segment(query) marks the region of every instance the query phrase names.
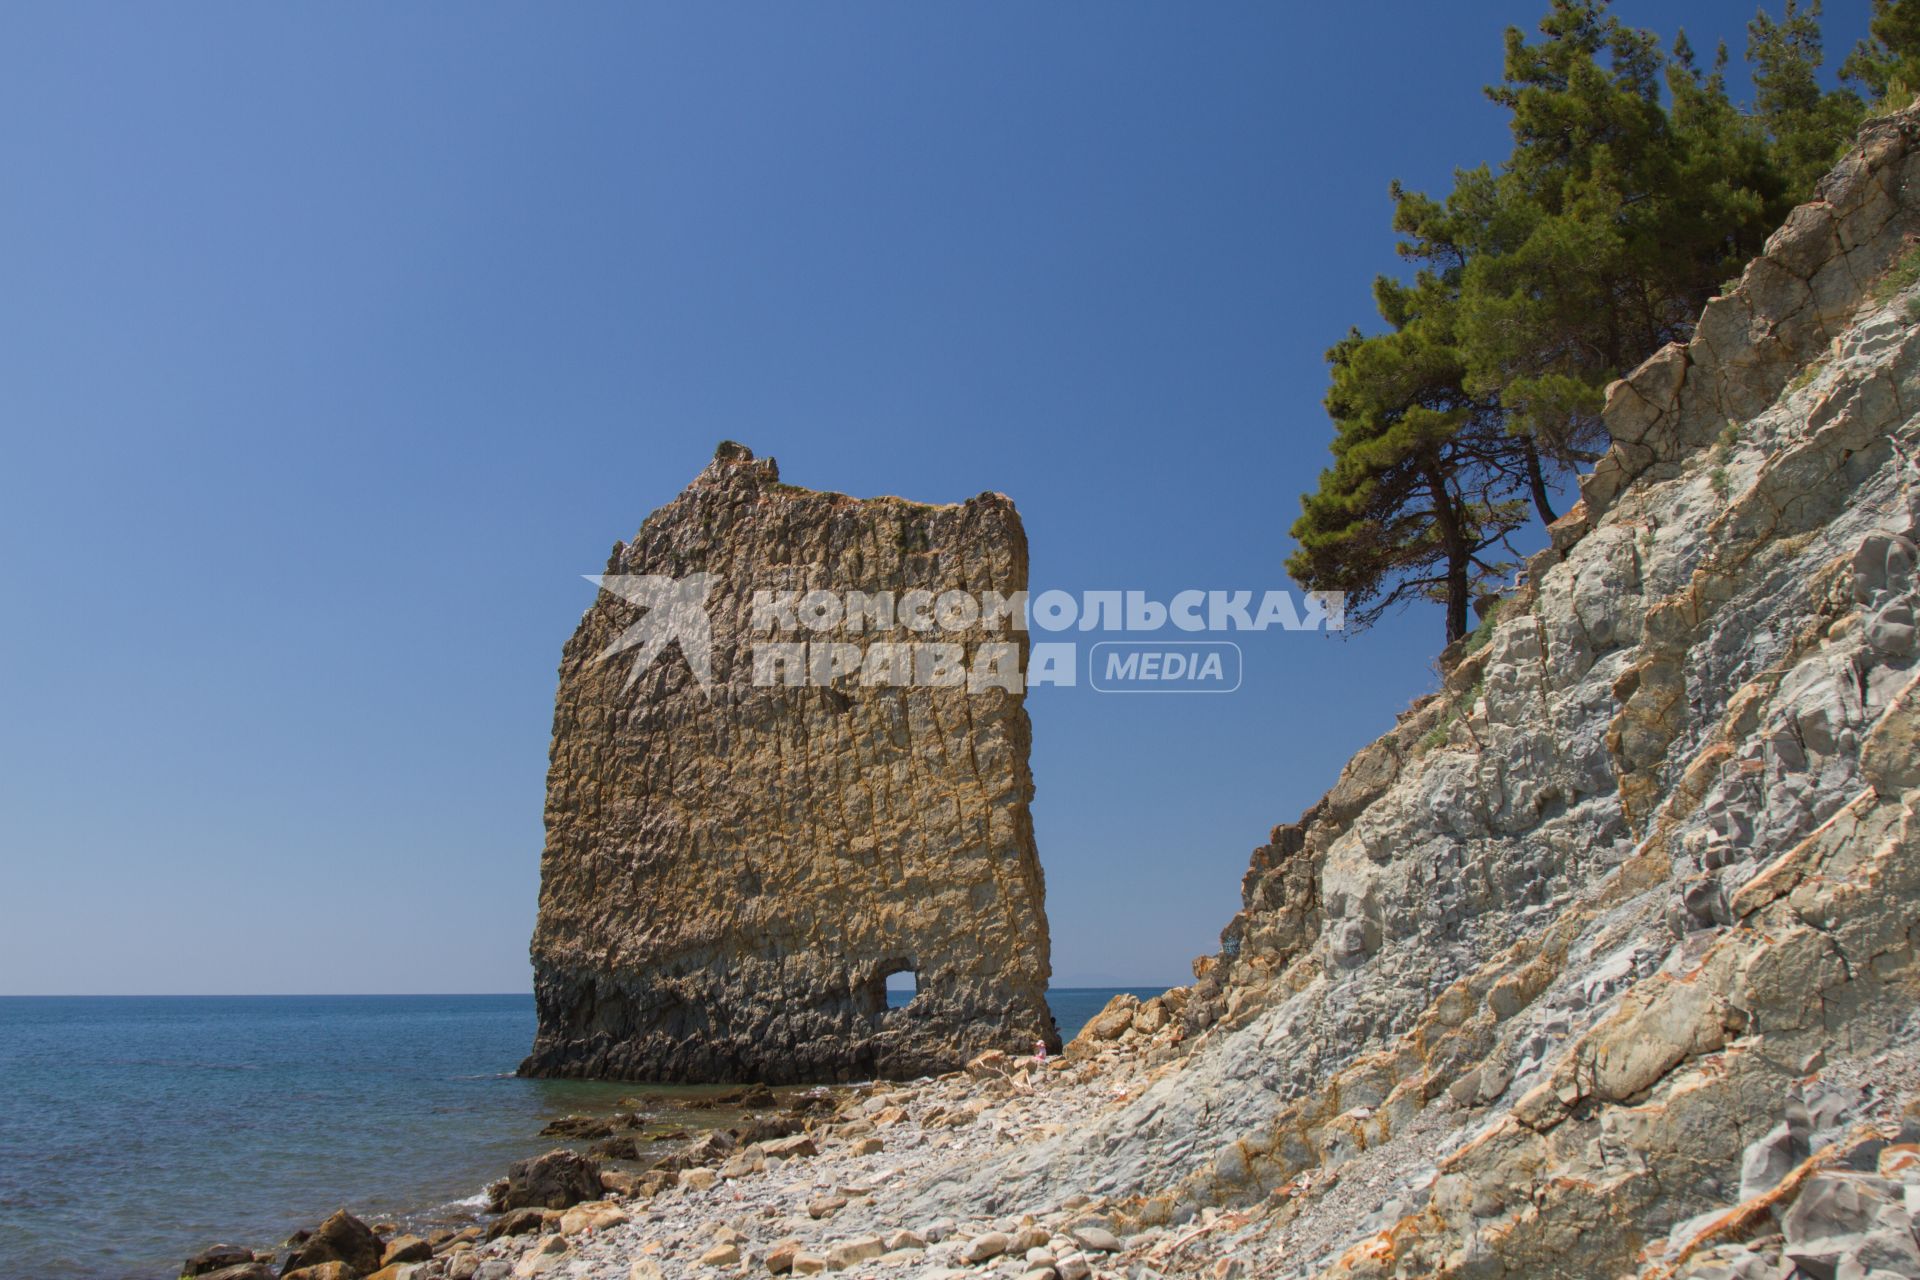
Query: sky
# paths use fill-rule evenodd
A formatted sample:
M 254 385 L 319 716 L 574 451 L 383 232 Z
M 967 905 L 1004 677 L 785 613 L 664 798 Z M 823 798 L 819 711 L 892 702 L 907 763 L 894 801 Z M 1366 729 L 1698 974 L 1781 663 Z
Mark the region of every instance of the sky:
M 1505 119 L 1479 90 L 1498 75 L 1502 28 L 1536 21 L 1544 4 L 846 4 L 317 5 L 22 3 L 0 13 L 0 993 L 525 992 L 556 664 L 612 546 L 688 483 L 724 438 L 743 441 L 803 486 L 944 502 L 1001 490 L 1024 516 L 1035 590 L 1284 588 L 1289 526 L 1327 456 L 1323 351 L 1353 324 L 1371 324 L 1370 279 L 1393 268 L 1388 181 L 1443 191 L 1453 170 L 1505 154 Z M 1442 619 L 1425 605 L 1351 638 L 1272 632 L 1246 637 L 1244 683 L 1233 695 L 1145 698 L 1046 688 L 1032 694 L 1036 821 L 1059 986 L 1181 983 L 1235 910 L 1249 851 L 1331 786 L 1345 760 L 1432 687 Z M 1740 49 L 1753 4 L 1621 2 L 1624 18 Z M 1830 5 L 1829 48 L 1838 54 L 1864 31 L 1866 3 Z

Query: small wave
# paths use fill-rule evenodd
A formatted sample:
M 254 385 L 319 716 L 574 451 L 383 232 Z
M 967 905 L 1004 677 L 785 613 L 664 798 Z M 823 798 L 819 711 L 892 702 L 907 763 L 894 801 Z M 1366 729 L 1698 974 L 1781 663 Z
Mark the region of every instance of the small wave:
M 256 1071 L 265 1069 L 262 1063 L 215 1062 L 154 1058 L 107 1058 L 100 1061 L 107 1066 L 156 1067 L 171 1069 L 219 1071 Z

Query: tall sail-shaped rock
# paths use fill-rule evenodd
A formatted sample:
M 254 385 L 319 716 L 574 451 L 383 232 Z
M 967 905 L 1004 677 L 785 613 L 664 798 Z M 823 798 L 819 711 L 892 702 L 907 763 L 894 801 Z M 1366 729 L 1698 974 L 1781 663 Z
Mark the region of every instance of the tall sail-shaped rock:
M 1010 657 L 1001 674 L 1024 671 L 1025 635 L 1017 626 L 909 629 L 909 592 L 1010 596 L 1026 588 L 1026 539 L 1012 502 L 996 493 L 945 506 L 806 491 L 780 483 L 775 462 L 728 443 L 689 487 L 612 553 L 603 590 L 564 650 L 554 723 L 538 922 L 532 946 L 539 1025 L 523 1074 L 688 1081 L 814 1081 L 949 1070 L 985 1049 L 1058 1043 L 1045 1000 L 1050 945 L 1030 815 L 1029 724 L 1019 679 L 952 684 L 952 659 L 991 676 L 988 648 Z M 890 593 L 902 617 L 886 631 L 833 616 L 851 592 Z M 888 1009 L 887 978 L 906 970 L 917 976 L 918 994 L 906 1008 Z M 811 591 L 817 608 L 794 614 L 784 604 Z M 801 669 L 790 646 L 810 642 L 813 666 Z

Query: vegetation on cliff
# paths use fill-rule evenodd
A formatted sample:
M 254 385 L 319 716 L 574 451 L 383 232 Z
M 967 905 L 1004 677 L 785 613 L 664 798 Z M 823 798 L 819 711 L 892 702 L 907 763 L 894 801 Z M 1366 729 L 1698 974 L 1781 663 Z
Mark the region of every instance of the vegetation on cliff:
M 1624 25 L 1601 0 L 1554 0 L 1535 41 L 1509 28 L 1501 80 L 1485 92 L 1509 112 L 1514 147 L 1503 165 L 1460 170 L 1444 198 L 1392 185 L 1398 253 L 1414 265 L 1410 280 L 1381 275 L 1373 290 L 1385 331 L 1365 336 L 1357 328 L 1329 350 L 1333 459 L 1291 530 L 1299 545 L 1286 567 L 1305 588 L 1346 591 L 1350 624 L 1364 626 L 1405 601 L 1424 598 L 1443 603 L 1449 643 L 1469 632 L 1469 604 L 1512 569 L 1512 537 L 1532 521 L 1554 521 L 1554 480 L 1594 461 L 1608 441 L 1599 419 L 1606 386 L 1668 342 L 1686 340 L 1703 305 L 1754 255 L 1791 208 L 1806 197 L 1875 105 L 1903 105 L 1920 80 L 1920 0 L 1878 0 L 1870 36 L 1841 65 L 1846 88 L 1822 89 L 1820 0 L 1752 20 L 1746 54 L 1754 68 L 1751 105 L 1737 105 L 1729 91 L 1724 44 L 1704 71 L 1683 31 L 1664 47 L 1656 33 Z

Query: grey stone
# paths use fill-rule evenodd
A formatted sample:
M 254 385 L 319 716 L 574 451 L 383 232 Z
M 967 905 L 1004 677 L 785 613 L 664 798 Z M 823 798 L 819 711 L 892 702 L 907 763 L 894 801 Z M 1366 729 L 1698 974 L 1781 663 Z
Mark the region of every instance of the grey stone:
M 1804 1135 L 1797 1137 L 1785 1121 L 1751 1144 L 1743 1152 L 1739 1195 L 1742 1200 L 1749 1199 L 1769 1191 L 1810 1154 Z
M 1872 1229 L 1882 1208 L 1904 1203 L 1899 1184 L 1849 1173 L 1822 1173 L 1808 1179 L 1780 1221 L 1790 1248 L 1832 1237 L 1854 1236 Z
M 1112 1253 L 1120 1251 L 1120 1243 L 1110 1230 L 1097 1226 L 1086 1225 L 1073 1228 L 1068 1233 L 1075 1243 L 1084 1250 L 1096 1252 Z
M 966 1262 L 976 1264 L 998 1257 L 1007 1252 L 1012 1241 L 1007 1234 L 999 1232 L 986 1232 L 974 1237 L 965 1244 L 962 1256 Z

